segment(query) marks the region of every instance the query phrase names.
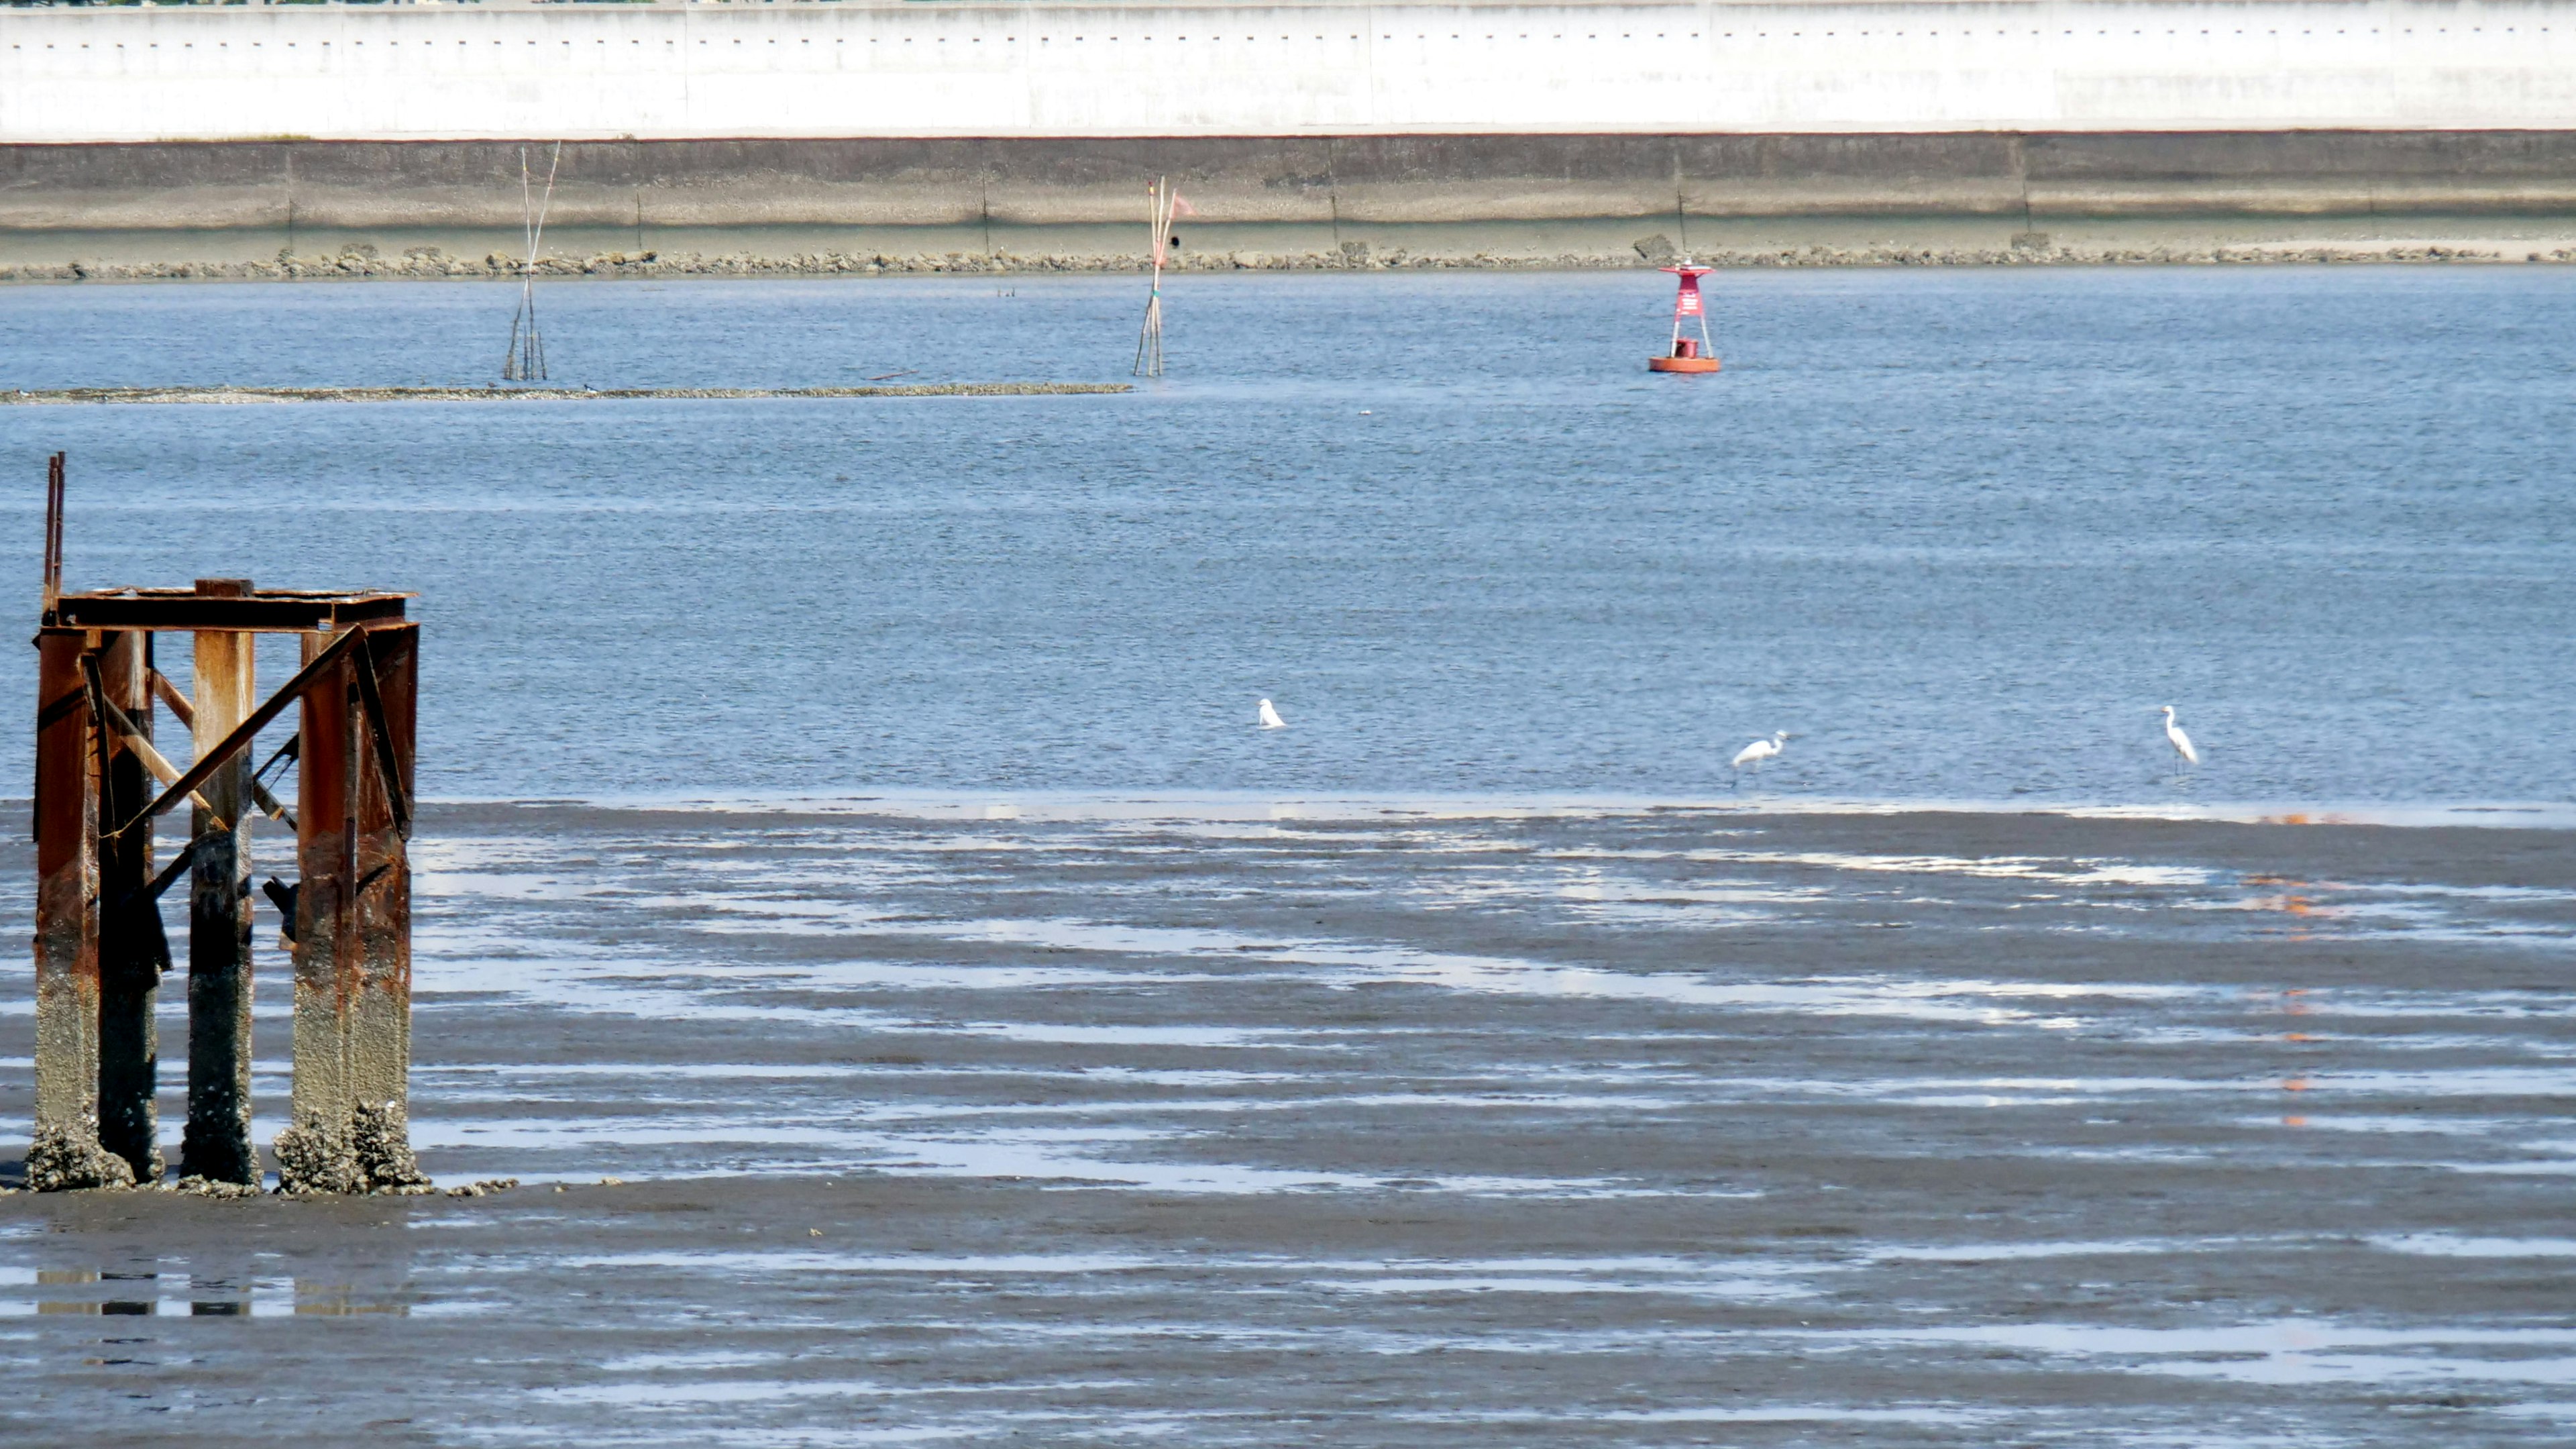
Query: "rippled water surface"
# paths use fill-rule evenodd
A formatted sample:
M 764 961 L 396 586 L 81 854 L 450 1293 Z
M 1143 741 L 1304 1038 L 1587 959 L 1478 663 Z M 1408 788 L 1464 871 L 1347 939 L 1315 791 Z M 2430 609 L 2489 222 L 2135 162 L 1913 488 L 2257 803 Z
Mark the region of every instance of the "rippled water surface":
M 518 1178 L 501 1196 L 332 1205 L 70 1194 L 1 1217 L 0 1354 L 95 1423 L 130 1426 L 164 1410 L 257 1427 L 354 1407 L 456 1444 L 1095 1440 L 1236 1444 L 1611 1443 L 2542 1445 L 2576 1428 L 2572 959 L 2576 961 L 2576 853 L 2565 830 L 1720 810 L 1213 809 L 1137 802 L 997 821 L 967 801 L 872 813 L 432 806 L 420 834 L 413 1139 L 441 1183 Z M 273 1138 L 287 1105 L 287 995 L 273 975 L 262 998 L 259 1138 Z M 165 993 L 164 1123 L 181 1114 L 175 993 Z M 0 1041 L 25 1042 L 24 977 L 0 997 Z M 334 1378 L 354 1357 L 387 1370 L 354 1392 Z
M 2570 799 L 2576 521 L 2561 454 L 2576 412 L 2576 281 L 2559 269 L 1732 273 L 1715 280 L 1724 375 L 1648 378 L 1668 280 L 1654 275 L 1188 276 L 1173 283 L 1172 376 L 1129 397 L 0 410 L 0 454 L 20 470 L 6 567 L 34 586 L 42 453 L 72 453 L 71 580 L 77 586 L 247 573 L 269 583 L 417 588 L 430 630 L 423 767 L 431 794 L 485 798 L 936 788 L 1349 790 L 1705 796 L 1731 783 L 1725 760 L 1755 734 L 1797 734 L 1768 787 L 1852 799 L 2499 801 Z M 555 285 L 544 293 L 557 380 L 596 385 L 1125 378 L 1141 285 L 1113 279 Z M 480 382 L 497 366 L 514 291 L 477 285 L 15 287 L 0 292 L 0 384 Z M 2153 708 L 2175 704 L 2208 764 L 2177 784 Z M 29 658 L 0 656 L 0 695 L 26 693 Z M 1290 730 L 1249 730 L 1255 697 L 1277 699 Z
M 436 1445 L 977 1443 L 2262 1446 L 2556 1445 L 2574 1429 L 2576 812 L 2570 789 L 2576 516 L 2563 482 L 2576 280 L 2525 269 L 1722 276 L 1726 373 L 1689 382 L 1642 375 L 1665 296 L 1653 276 L 1187 277 L 1174 284 L 1173 377 L 1129 396 L 895 401 L 0 409 L 25 474 L 11 546 L 32 600 L 40 454 L 72 453 L 71 579 L 416 587 L 426 625 L 411 1128 L 441 1184 L 517 1178 L 496 1195 L 324 1202 L 100 1192 L 0 1199 L 0 1358 L 25 1386 L 0 1431 L 271 1443 L 329 1424 Z M 1124 375 L 1135 284 L 988 280 L 549 287 L 558 378 L 601 385 Z M 473 381 L 496 359 L 511 299 L 494 287 L 0 288 L 0 355 L 19 384 Z M 288 1112 L 291 990 L 258 898 L 258 1140 Z M 26 971 L 0 972 L 0 1142 L 27 1133 L 33 1008 Z M 186 1043 L 177 976 L 161 993 L 163 1138 L 176 1146 Z M 0 929 L 29 931 L 32 857 L 0 836 Z M 2175 704 L 2208 760 L 2177 777 L 2152 707 Z M 1775 728 L 1789 753 L 1738 790 L 1725 757 Z M 0 652 L 0 696 L 32 694 L 25 654 Z M 256 869 L 288 870 L 283 832 L 259 825 Z

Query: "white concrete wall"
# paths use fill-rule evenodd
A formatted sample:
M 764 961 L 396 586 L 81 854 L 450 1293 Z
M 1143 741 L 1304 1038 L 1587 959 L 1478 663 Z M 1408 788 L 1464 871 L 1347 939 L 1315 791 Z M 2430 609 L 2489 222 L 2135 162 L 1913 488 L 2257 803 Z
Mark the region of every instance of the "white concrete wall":
M 1713 132 L 2576 127 L 2576 4 L 2340 0 L 1893 0 L 1889 3 L 1304 4 L 1014 5 L 858 0 L 799 7 L 292 8 L 0 11 L 0 143 L 304 137 L 323 139 L 1194 135 L 1672 130 Z

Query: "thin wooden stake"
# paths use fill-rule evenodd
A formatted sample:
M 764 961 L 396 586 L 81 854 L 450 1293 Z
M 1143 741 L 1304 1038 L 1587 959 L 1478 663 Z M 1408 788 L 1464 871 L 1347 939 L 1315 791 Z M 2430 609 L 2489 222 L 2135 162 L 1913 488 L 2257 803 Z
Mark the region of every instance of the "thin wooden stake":
M 526 252 L 522 269 L 522 297 L 512 323 L 511 341 L 502 372 L 505 381 L 542 381 L 548 377 L 534 301 L 533 284 L 543 229 L 560 163 L 561 143 L 556 142 L 542 199 L 535 198 L 526 148 L 522 147 L 523 224 Z
M 1132 375 L 1159 378 L 1164 372 L 1163 342 L 1163 312 L 1160 282 L 1165 263 L 1170 226 L 1174 218 L 1171 189 L 1165 176 L 1148 189 L 1150 238 L 1151 287 Z

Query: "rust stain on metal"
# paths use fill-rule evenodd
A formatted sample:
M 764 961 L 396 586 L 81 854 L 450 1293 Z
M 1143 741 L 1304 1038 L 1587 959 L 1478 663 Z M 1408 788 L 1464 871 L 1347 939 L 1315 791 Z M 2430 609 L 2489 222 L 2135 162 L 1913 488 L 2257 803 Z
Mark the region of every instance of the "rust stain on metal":
M 113 1185 L 131 1180 L 131 1169 L 99 1147 L 97 1114 L 98 938 L 92 907 L 98 880 L 91 714 L 82 658 L 93 642 L 83 631 L 48 629 L 40 631 L 35 827 L 38 880 L 35 947 L 37 1041 L 34 1122 L 26 1169 L 27 1184 L 39 1190 Z
M 204 803 L 192 813 L 193 860 L 189 898 L 189 1056 L 188 1113 L 182 1152 L 183 1174 L 206 1181 L 256 1185 L 262 1177 L 251 1131 L 252 1014 L 254 986 L 252 903 L 245 896 L 251 873 L 251 835 L 244 805 L 249 764 L 238 755 L 221 761 L 203 777 Z M 204 761 L 251 713 L 256 695 L 256 635 L 223 630 L 194 630 L 194 683 L 190 720 L 197 760 Z M 250 580 L 199 580 L 194 598 L 237 599 L 253 595 Z
M 168 962 L 168 944 L 157 905 L 146 893 L 154 874 L 152 830 L 147 820 L 141 827 L 98 840 L 98 940 L 100 983 L 98 1112 L 101 1148 L 121 1158 L 138 1181 L 158 1181 L 164 1166 L 158 1142 L 156 1009 L 160 977 Z M 112 820 L 128 815 L 155 792 L 153 764 L 167 767 L 150 744 L 149 633 L 124 632 L 105 636 L 89 666 L 100 714 L 102 748 L 94 752 L 101 817 Z
M 184 874 L 189 878 L 189 1087 L 181 1172 L 209 1190 L 254 1191 L 262 1174 L 251 1130 L 253 951 L 250 826 L 260 810 L 295 827 L 301 884 L 272 891 L 292 908 L 295 1014 L 291 1121 L 273 1146 L 284 1192 L 429 1191 L 408 1143 L 407 1079 L 410 1024 L 409 859 L 416 736 L 418 629 L 405 618 L 408 593 L 258 589 L 247 579 L 201 579 L 190 589 L 63 590 L 64 457 L 50 459 L 39 653 L 34 826 L 38 872 L 36 1105 L 26 1183 L 40 1191 L 117 1186 L 163 1176 L 154 1103 L 158 1063 L 153 1008 L 170 955 L 158 898 Z M 267 701 L 256 698 L 256 635 L 300 635 L 303 668 Z M 154 666 L 158 633 L 193 635 L 195 698 L 186 696 Z M 156 872 L 154 819 L 184 801 L 192 806 L 189 843 Z M 176 766 L 153 739 L 156 702 L 191 734 L 193 762 Z M 259 734 L 298 708 L 300 731 L 253 771 Z M 266 770 L 291 760 L 301 808 L 291 815 L 261 781 Z
M 371 749 L 359 754 L 357 762 L 351 975 L 357 991 L 349 1023 L 352 1148 L 365 1187 L 374 1190 L 428 1185 L 409 1147 L 407 1118 L 411 980 L 409 840 L 415 751 L 418 627 L 408 624 L 370 629 L 350 665 Z

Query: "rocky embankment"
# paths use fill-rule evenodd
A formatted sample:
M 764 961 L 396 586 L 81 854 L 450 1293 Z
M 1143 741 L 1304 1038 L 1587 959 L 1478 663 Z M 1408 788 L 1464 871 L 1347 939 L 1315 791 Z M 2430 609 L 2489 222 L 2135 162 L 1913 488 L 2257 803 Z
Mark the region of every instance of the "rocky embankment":
M 1812 267 L 2576 262 L 2576 246 L 2531 250 L 2510 244 L 2333 242 L 2194 246 L 2161 245 L 2117 247 L 2059 243 L 2043 233 L 2023 233 L 2003 247 L 1857 246 L 1697 250 L 1694 259 L 1715 268 Z M 542 258 L 535 270 L 546 277 L 800 277 L 850 275 L 1135 273 L 1146 269 L 1141 257 L 1099 254 L 999 255 L 820 252 L 781 255 L 620 252 Z M 329 255 L 284 253 L 265 261 L 0 264 L 0 281 L 491 279 L 519 275 L 521 259 L 499 252 L 467 259 L 424 245 L 391 256 L 359 243 Z M 1543 254 L 1375 250 L 1363 242 L 1347 242 L 1331 252 L 1197 252 L 1173 259 L 1169 268 L 1186 272 L 1457 269 L 1598 270 L 1668 265 L 1680 254 L 1672 240 L 1658 233 L 1617 252 Z

